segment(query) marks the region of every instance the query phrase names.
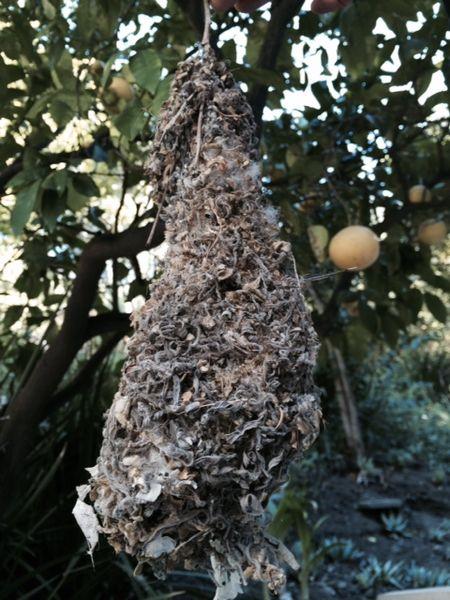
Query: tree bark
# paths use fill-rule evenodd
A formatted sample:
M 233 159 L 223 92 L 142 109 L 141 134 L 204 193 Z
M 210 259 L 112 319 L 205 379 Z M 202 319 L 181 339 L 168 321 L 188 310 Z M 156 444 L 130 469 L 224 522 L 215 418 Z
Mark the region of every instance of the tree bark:
M 257 62 L 256 67 L 268 70 L 275 70 L 278 58 L 286 33 L 287 27 L 297 13 L 298 14 L 304 3 L 304 0 L 274 0 L 271 12 L 271 16 Z M 251 90 L 249 96 L 249 101 L 254 113 L 255 119 L 260 129 L 264 107 L 266 106 L 268 94 L 268 85 L 264 84 L 256 84 Z
M 361 469 L 366 455 L 355 397 L 349 379 L 346 365 L 341 351 L 333 345 L 329 339 L 324 339 L 333 371 L 335 386 L 335 393 L 338 404 L 347 446 L 356 465 Z M 326 319 L 330 320 L 335 310 L 337 313 L 340 292 L 349 288 L 353 274 L 345 272 L 341 277 L 335 288 L 327 307 L 323 302 L 311 284 L 307 285 L 317 309 L 319 316 L 319 323 L 326 323 Z
M 355 397 L 350 383 L 345 362 L 340 350 L 332 345 L 330 341 L 326 339 L 326 343 L 329 354 L 330 360 L 333 366 L 336 398 L 339 406 L 342 423 L 348 448 L 351 453 L 353 460 L 358 467 L 362 468 L 366 455 Z
M 128 325 L 108 337 L 99 348 L 82 366 L 74 378 L 64 387 L 55 393 L 51 399 L 51 403 L 49 409 L 50 412 L 57 409 L 63 404 L 85 389 L 89 386 L 93 377 L 102 363 L 110 354 L 130 329 Z
M 122 257 L 132 257 L 145 249 L 150 226 L 139 228 L 132 228 L 116 235 L 103 235 L 95 238 L 87 244 L 79 260 L 74 283 L 65 312 L 63 324 L 60 331 L 36 365 L 29 378 L 10 403 L 3 418 L 0 433 L 0 509 L 4 507 L 8 499 L 20 478 L 16 475 L 23 470 L 23 464 L 30 449 L 40 421 L 45 417 L 51 404 L 53 395 L 75 357 L 88 337 L 92 334 L 92 322 L 89 318 L 89 312 L 94 302 L 97 292 L 99 280 L 107 260 Z M 163 240 L 163 224 L 159 223 L 153 241 L 153 246 L 157 246 Z

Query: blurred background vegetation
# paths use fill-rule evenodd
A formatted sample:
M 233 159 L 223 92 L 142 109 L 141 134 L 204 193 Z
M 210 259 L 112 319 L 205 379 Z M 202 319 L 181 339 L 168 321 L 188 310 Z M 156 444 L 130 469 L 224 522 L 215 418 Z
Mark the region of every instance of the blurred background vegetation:
M 326 426 L 316 446 L 292 472 L 291 482 L 268 505 L 275 533 L 284 537 L 302 562 L 302 571 L 291 575 L 284 599 L 371 598 L 381 589 L 448 584 L 449 537 L 447 464 L 449 441 L 448 393 L 450 380 L 449 337 L 447 329 L 449 242 L 421 243 L 417 235 L 427 221 L 448 223 L 450 188 L 450 37 L 448 4 L 426 0 L 358 0 L 342 12 L 318 17 L 300 0 L 274 0 L 272 7 L 249 16 L 232 11 L 214 17 L 213 43 L 250 99 L 260 129 L 265 189 L 271 203 L 279 210 L 282 235 L 291 242 L 322 345 L 316 380 L 322 390 Z M 94 571 L 71 513 L 75 486 L 85 480 L 84 466 L 94 464 L 101 440 L 103 414 L 112 401 L 123 360 L 130 312 L 145 300 L 149 282 L 159 276 L 164 249 L 161 223 L 149 250 L 144 246 L 156 214 L 143 171 L 158 117 L 178 61 L 195 51 L 203 20 L 200 0 L 3 0 L 0 5 L 0 243 L 1 249 L 0 304 L 3 315 L 0 331 L 0 548 L 2 556 L 0 598 L 213 598 L 214 591 L 206 574 L 173 573 L 166 582 L 156 582 L 150 573 L 134 578 L 132 561 L 103 545 L 96 554 Z M 371 227 L 381 239 L 381 257 L 368 271 L 321 277 L 335 270 L 326 254 L 311 245 L 311 226 L 323 225 L 331 236 L 352 223 Z M 366 517 L 360 509 L 369 493 L 402 501 Z M 422 184 L 432 192 L 428 202 L 410 203 L 409 188 Z M 256 587 L 248 591 L 247 598 L 269 598 L 269 592 Z

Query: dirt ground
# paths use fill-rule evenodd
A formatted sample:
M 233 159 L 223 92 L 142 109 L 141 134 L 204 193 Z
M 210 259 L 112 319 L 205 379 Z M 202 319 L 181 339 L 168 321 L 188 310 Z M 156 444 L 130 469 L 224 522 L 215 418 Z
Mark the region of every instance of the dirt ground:
M 333 475 L 315 486 L 314 495 L 318 505 L 318 516 L 329 515 L 320 530 L 321 538 L 334 537 L 351 539 L 359 550 L 367 556 L 375 556 L 381 563 L 390 560 L 395 563 L 402 561 L 406 564 L 414 563 L 428 569 L 448 570 L 448 540 L 438 543 L 430 538 L 431 531 L 442 526 L 442 520 L 450 518 L 450 491 L 448 485 L 437 486 L 431 480 L 430 473 L 424 469 L 419 468 L 400 471 L 386 471 L 379 477 L 365 485 L 357 484 L 353 475 Z M 355 576 L 361 569 L 361 561 L 332 562 L 327 560 L 318 571 L 311 589 L 311 600 L 324 600 L 333 599 L 358 600 L 374 598 L 376 591 L 364 592 L 355 580 Z M 401 514 L 407 521 L 407 528 L 402 536 L 386 533 L 379 510 L 362 510 L 359 503 L 381 499 L 394 499 L 402 501 Z M 380 585 L 378 591 L 394 590 L 394 587 Z

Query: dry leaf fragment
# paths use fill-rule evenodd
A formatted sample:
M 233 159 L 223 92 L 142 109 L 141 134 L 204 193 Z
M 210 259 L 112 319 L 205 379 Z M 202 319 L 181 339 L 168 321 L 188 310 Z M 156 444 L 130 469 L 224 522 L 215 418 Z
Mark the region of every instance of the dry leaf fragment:
M 160 483 L 152 481 L 149 490 L 145 492 L 140 492 L 136 494 L 136 498 L 137 502 L 142 503 L 150 503 L 155 502 L 161 493 L 162 489 L 162 485 Z
M 99 540 L 99 536 L 98 532 L 100 528 L 98 520 L 93 507 L 78 499 L 72 512 L 77 522 L 85 537 L 88 544 L 88 554 L 92 557 L 95 548 Z
M 193 394 L 191 391 L 187 391 L 182 394 L 181 399 L 183 404 L 189 403 L 193 396 Z
M 213 571 L 213 578 L 217 586 L 216 593 L 213 600 L 232 600 L 243 591 L 242 586 L 242 581 L 238 571 L 226 571 L 223 567 L 221 561 L 217 558 L 215 554 L 211 554 L 211 563 Z
M 173 539 L 167 536 L 159 536 L 153 540 L 149 543 L 145 545 L 144 552 L 144 556 L 151 558 L 156 559 L 163 555 L 163 554 L 167 554 L 173 550 L 176 545 Z

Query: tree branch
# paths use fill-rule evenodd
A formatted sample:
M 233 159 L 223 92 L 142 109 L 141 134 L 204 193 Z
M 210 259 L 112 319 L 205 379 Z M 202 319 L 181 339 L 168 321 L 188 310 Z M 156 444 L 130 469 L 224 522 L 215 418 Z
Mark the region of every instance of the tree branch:
M 287 27 L 290 22 L 303 6 L 304 0 L 274 0 L 271 12 L 271 17 L 257 62 L 256 67 L 268 70 L 274 70 L 276 66 L 278 57 L 284 40 Z M 259 128 L 261 126 L 263 111 L 267 101 L 268 93 L 268 84 L 257 83 L 251 90 L 249 96 L 249 101 L 254 113 L 255 119 Z
M 76 375 L 67 385 L 53 395 L 50 401 L 49 412 L 55 410 L 63 403 L 71 399 L 75 394 L 79 393 L 88 387 L 91 383 L 92 378 L 97 371 L 104 359 L 108 357 L 118 343 L 126 334 L 129 330 L 129 327 L 121 329 L 105 340 L 98 350 L 85 362 Z
M 89 318 L 89 312 L 94 302 L 97 292 L 99 280 L 107 260 L 122 257 L 131 258 L 144 250 L 151 225 L 139 228 L 131 228 L 121 233 L 97 236 L 87 244 L 79 260 L 74 283 L 65 312 L 63 324 L 58 334 L 37 363 L 28 380 L 7 407 L 0 432 L 0 507 L 4 507 L 18 481 L 17 473 L 21 470 L 39 423 L 46 415 L 51 404 L 51 399 L 73 360 L 92 330 L 92 322 Z M 152 246 L 157 246 L 163 239 L 163 223 L 158 223 Z M 99 317 L 95 323 L 100 323 Z
M 126 313 L 114 312 L 108 312 L 93 317 L 89 317 L 87 327 L 85 341 L 97 336 L 120 331 L 126 331 L 130 326 L 130 315 Z

